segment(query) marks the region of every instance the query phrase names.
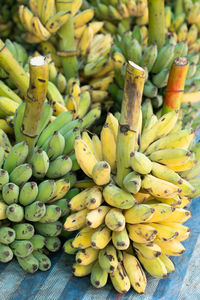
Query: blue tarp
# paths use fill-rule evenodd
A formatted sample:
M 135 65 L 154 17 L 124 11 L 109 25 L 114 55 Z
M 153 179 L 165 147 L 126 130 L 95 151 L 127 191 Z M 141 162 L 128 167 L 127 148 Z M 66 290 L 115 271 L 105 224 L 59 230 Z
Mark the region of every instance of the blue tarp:
M 83 278 L 76 278 L 71 275 L 71 267 L 73 258 L 61 251 L 52 257 L 52 268 L 46 272 L 38 272 L 32 275 L 25 273 L 19 266 L 15 260 L 7 264 L 0 264 L 0 300 L 76 300 L 80 299 L 87 300 L 109 300 L 113 299 L 117 300 L 121 299 L 126 300 L 155 300 L 159 299 L 172 300 L 184 300 L 188 299 L 196 300 L 200 300 L 200 197 L 193 200 L 190 208 L 193 216 L 184 224 L 191 228 L 191 235 L 189 239 L 183 242 L 186 249 L 185 253 L 179 257 L 173 257 L 172 259 L 176 267 L 175 273 L 171 274 L 165 279 L 161 280 L 148 276 L 148 283 L 145 295 L 139 295 L 131 289 L 126 295 L 121 295 L 115 292 L 110 283 L 100 290 L 91 287 L 88 276 Z

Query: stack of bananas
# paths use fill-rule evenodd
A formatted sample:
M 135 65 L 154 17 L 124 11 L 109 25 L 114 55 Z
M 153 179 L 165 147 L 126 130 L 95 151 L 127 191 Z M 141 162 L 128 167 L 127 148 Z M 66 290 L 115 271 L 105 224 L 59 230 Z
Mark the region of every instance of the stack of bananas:
M 132 17 L 136 17 L 134 18 L 135 23 L 140 26 L 144 25 L 148 23 L 148 5 L 147 0 L 132 0 L 118 1 L 112 0 L 94 1 L 90 0 L 91 4 L 96 8 L 96 17 L 101 20 L 105 20 L 104 28 L 108 31 L 112 33 L 117 33 L 121 26 L 130 26 L 130 23 L 132 23 Z
M 0 209 L 0 261 L 5 263 L 11 260 L 15 255 L 20 266 L 28 272 L 33 273 L 38 270 L 45 271 L 50 268 L 51 262 L 47 255 L 49 251 L 54 252 L 60 248 L 61 242 L 58 236 L 62 230 L 62 217 L 67 216 L 69 212 L 67 201 L 64 197 L 68 190 L 76 182 L 76 177 L 73 173 L 69 173 L 72 167 L 72 161 L 69 156 L 63 155 L 65 143 L 64 137 L 56 131 L 50 139 L 48 144 L 46 152 L 39 148 L 34 153 L 30 161 L 27 161 L 28 151 L 28 146 L 26 142 L 21 142 L 16 144 L 12 147 L 5 133 L 1 129 L 0 134 L 1 141 L 0 154 L 1 158 L 0 165 L 0 188 L 1 192 Z
M 200 23 L 200 4 L 198 1 L 194 2 L 190 0 L 186 0 L 182 1 L 178 1 L 174 2 L 170 1 L 169 6 L 165 6 L 165 22 L 167 30 L 173 33 L 177 41 L 187 41 L 190 53 L 194 51 L 198 52 L 200 49 L 200 39 L 198 38 L 198 34 L 200 30 L 199 21 Z
M 200 70 L 199 59 L 199 54 L 195 52 L 188 53 L 188 44 L 184 41 L 176 43 L 173 37 L 169 37 L 162 49 L 158 52 L 156 43 L 146 47 L 144 45 L 141 31 L 137 31 L 137 36 L 133 30 L 133 32 L 129 31 L 122 36 L 118 36 L 115 43 L 116 47 L 113 53 L 113 58 L 115 69 L 115 83 L 110 85 L 110 92 L 116 100 L 117 109 L 121 103 L 122 97 L 122 91 L 124 84 L 124 77 L 127 60 L 132 60 L 136 63 L 145 68 L 146 72 L 146 80 L 144 88 L 144 96 L 151 99 L 153 107 L 157 109 L 161 107 L 163 103 L 164 90 L 166 87 L 168 81 L 169 73 L 172 63 L 177 57 L 186 56 L 189 62 L 189 68 L 185 85 L 185 92 L 190 92 L 199 91 L 200 87 L 199 70 Z
M 115 289 L 120 293 L 125 293 L 132 287 L 139 293 L 144 293 L 146 285 L 146 279 L 143 268 L 150 274 L 158 278 L 163 278 L 174 271 L 174 265 L 168 256 L 180 256 L 185 250 L 181 242 L 190 236 L 189 227 L 182 225 L 192 214 L 184 208 L 190 201 L 190 197 L 193 197 L 195 190 L 191 183 L 185 179 L 190 172 L 198 174 L 199 166 L 194 153 L 190 150 L 194 140 L 194 132 L 190 129 L 181 129 L 177 126 L 178 112 L 174 111 L 168 113 L 158 119 L 147 106 L 142 108 L 137 134 L 139 142 L 135 144 L 135 150 L 130 146 L 129 172 L 123 179 L 122 185 L 118 184 L 116 175 L 117 161 L 116 157 L 117 147 L 128 147 L 127 143 L 118 145 L 119 131 L 119 122 L 110 112 L 101 131 L 100 139 L 96 134 L 91 137 L 83 131 L 82 137 L 77 137 L 75 143 L 75 154 L 82 171 L 93 180 L 88 182 L 88 188 L 84 189 L 69 201 L 71 215 L 67 217 L 64 228 L 69 231 L 80 230 L 76 236 L 65 243 L 64 249 L 66 253 L 75 255 L 75 262 L 73 266 L 73 275 L 80 277 L 90 274 L 92 286 L 99 288 L 105 286 L 109 275 Z M 179 172 L 185 176 L 180 177 Z M 122 172 L 117 169 L 117 173 Z

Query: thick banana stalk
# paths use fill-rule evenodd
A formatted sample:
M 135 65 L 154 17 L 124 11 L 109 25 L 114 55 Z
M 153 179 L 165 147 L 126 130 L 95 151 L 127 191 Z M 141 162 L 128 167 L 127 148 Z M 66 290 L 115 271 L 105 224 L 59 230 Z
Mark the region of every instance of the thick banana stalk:
M 142 97 L 145 79 L 145 72 L 142 68 L 130 61 L 129 61 L 127 65 L 126 72 L 124 90 L 124 98 L 122 104 L 122 110 L 117 140 L 117 183 L 122 187 L 124 177 L 129 173 L 129 169 L 130 154 L 134 149 L 135 141 L 137 132 L 140 113 Z M 126 145 L 126 147 L 123 146 Z
M 188 62 L 187 58 L 183 57 L 178 57 L 174 62 L 170 71 L 165 97 L 165 102 L 163 106 L 162 112 L 162 116 L 163 115 L 173 110 L 179 110 L 181 104 L 182 98 L 184 91 L 185 82 L 189 65 Z
M 56 53 L 61 57 L 61 61 L 63 66 L 64 73 L 66 77 L 66 79 L 70 79 L 72 77 L 76 77 L 78 74 L 78 64 L 76 56 L 76 50 L 74 36 L 74 23 L 72 14 L 71 13 L 68 19 L 68 20 L 61 28 L 58 32 L 59 38 L 60 36 L 59 47 L 59 52 Z M 56 5 L 57 11 L 72 11 L 72 0 L 65 0 L 61 1 L 57 1 Z
M 27 90 L 26 105 L 23 120 L 21 131 L 22 133 L 22 139 L 28 142 L 29 148 L 29 156 L 31 156 L 34 145 L 38 136 L 38 128 L 40 120 L 42 109 L 46 96 L 48 84 L 48 64 L 44 58 L 46 57 L 38 56 L 31 59 L 29 64 L 30 72 L 30 82 L 28 92 Z
M 149 16 L 149 45 L 153 44 L 157 44 L 158 50 L 159 50 L 164 46 L 165 40 L 165 21 L 164 4 L 164 0 L 149 0 L 148 2 Z

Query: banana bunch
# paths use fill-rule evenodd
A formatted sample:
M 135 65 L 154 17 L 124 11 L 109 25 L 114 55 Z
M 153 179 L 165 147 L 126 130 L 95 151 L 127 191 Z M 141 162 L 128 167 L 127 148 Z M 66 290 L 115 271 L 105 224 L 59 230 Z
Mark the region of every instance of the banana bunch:
M 198 37 L 198 34 L 200 30 L 199 21 L 200 23 L 200 4 L 198 1 L 194 2 L 190 0 L 184 0 L 186 1 L 170 3 L 168 4 L 170 5 L 165 7 L 165 19 L 166 29 L 174 34 L 178 42 L 179 41 L 187 41 L 190 52 L 198 52 L 200 48 L 200 41 Z
M 105 29 L 114 33 L 116 33 L 115 30 L 116 32 L 118 26 L 118 22 L 120 22 L 124 19 L 128 19 L 124 21 L 126 22 L 132 22 L 131 18 L 135 16 L 135 20 L 136 24 L 140 25 L 144 25 L 148 23 L 148 5 L 147 0 L 134 0 L 118 1 L 106 0 L 98 1 L 94 0 L 96 1 L 87 1 L 96 8 L 96 17 L 101 20 L 106 20 L 105 25 Z
M 112 57 L 114 62 L 115 72 L 115 83 L 111 84 L 109 88 L 111 94 L 116 100 L 117 109 L 119 108 L 122 98 L 122 91 L 124 84 L 124 77 L 127 60 L 131 60 L 143 67 L 146 72 L 146 80 L 144 88 L 144 96 L 151 99 L 153 107 L 157 109 L 161 107 L 163 103 L 163 98 L 164 90 L 167 84 L 170 70 L 172 64 L 175 59 L 180 56 L 187 56 L 189 63 L 189 68 L 185 85 L 185 92 L 192 92 L 200 90 L 200 81 L 199 72 L 200 68 L 199 61 L 199 54 L 195 52 L 188 53 L 188 44 L 184 41 L 176 43 L 173 37 L 169 36 L 163 48 L 158 53 L 157 46 L 153 44 L 147 47 L 143 44 L 142 34 L 136 35 L 134 30 L 133 32 L 129 31 L 120 36 L 116 36 Z
M 109 276 L 115 289 L 120 293 L 128 292 L 131 286 L 139 293 L 144 293 L 147 281 L 143 268 L 153 276 L 159 278 L 163 278 L 176 269 L 168 256 L 179 256 L 186 250 L 181 242 L 189 237 L 190 231 L 188 227 L 182 224 L 191 216 L 191 212 L 184 208 L 188 204 L 195 193 L 195 189 L 188 179 L 185 173 L 195 172 L 193 168 L 197 168 L 197 150 L 192 152 L 194 133 L 191 129 L 185 129 L 177 128 L 178 112 L 174 111 L 167 113 L 159 119 L 153 113 L 150 99 L 143 105 L 137 132 L 137 137 L 135 145 L 116 144 L 119 134 L 119 123 L 117 118 L 109 112 L 100 134 L 100 138 L 96 135 L 89 136 L 88 132 L 83 132 L 81 137 L 75 138 L 75 155 L 82 170 L 90 179 L 86 180 L 81 192 L 75 195 L 69 202 L 71 213 L 67 218 L 64 224 L 64 229 L 68 231 L 79 231 L 74 238 L 67 240 L 64 245 L 64 251 L 69 254 L 75 255 L 75 262 L 72 269 L 74 275 L 78 277 L 90 275 L 91 284 L 98 289 L 105 286 Z M 131 147 L 128 173 L 123 179 L 123 184 L 119 186 L 116 175 L 121 170 L 117 170 L 116 155 L 117 147 Z
M 76 177 L 74 173 L 70 172 L 72 168 L 72 161 L 70 157 L 64 154 L 65 140 L 63 136 L 56 130 L 48 142 L 46 152 L 40 148 L 35 150 L 30 160 L 27 159 L 28 153 L 28 146 L 27 142 L 21 142 L 11 146 L 10 142 L 6 134 L 0 129 L 0 138 L 1 142 L 0 153 L 0 194 L 1 198 L 0 203 L 0 261 L 4 263 L 9 262 L 15 256 L 20 266 L 27 272 L 33 273 L 38 270 L 45 271 L 51 267 L 51 262 L 47 254 L 58 250 L 62 244 L 58 235 L 61 235 L 63 218 L 69 214 L 68 201 L 67 193 L 76 181 Z

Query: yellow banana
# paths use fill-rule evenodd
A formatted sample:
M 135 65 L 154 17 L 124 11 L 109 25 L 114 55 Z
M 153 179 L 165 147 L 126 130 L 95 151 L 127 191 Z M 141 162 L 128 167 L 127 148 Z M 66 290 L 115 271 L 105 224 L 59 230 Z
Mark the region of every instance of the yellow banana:
M 132 224 L 136 224 L 146 222 L 150 219 L 151 219 L 154 214 L 155 209 L 149 206 L 150 205 L 142 204 L 138 204 L 140 205 L 136 205 L 129 209 L 124 212 L 124 216 L 127 223 Z
M 106 215 L 105 219 L 105 223 L 108 228 L 113 231 L 122 231 L 125 227 L 125 220 L 124 215 L 123 215 L 121 210 L 119 209 L 113 208 L 112 207 Z
M 39 38 L 40 38 L 41 41 L 45 41 L 49 39 L 51 35 L 47 28 L 43 26 L 38 17 L 34 16 L 33 15 L 32 22 L 32 28 L 33 28 L 31 32 Z
M 173 240 L 163 242 L 165 241 L 156 240 L 156 244 L 161 248 L 162 252 L 163 253 L 167 255 L 174 256 L 179 256 L 186 251 L 184 247 L 180 242 L 175 239 L 171 239 Z
M 92 136 L 92 141 L 95 152 L 98 159 L 96 160 L 101 161 L 103 160 L 102 146 L 101 141 L 97 135 L 96 134 Z
M 146 244 L 153 241 L 156 238 L 157 230 L 155 230 L 152 226 L 145 224 L 136 224 L 132 225 L 128 224 L 127 227 L 127 228 L 129 232 L 129 236 L 131 240 L 137 243 L 142 243 Z
M 60 11 L 58 12 L 48 19 L 45 25 L 46 30 L 52 34 L 55 34 L 61 27 L 62 26 L 66 23 L 70 15 L 70 11 Z
M 37 3 L 37 14 L 39 17 L 42 23 L 44 24 L 52 17 L 56 14 L 55 0 L 38 0 Z
M 152 260 L 150 259 L 155 259 L 157 257 L 161 255 L 161 250 L 159 246 L 157 244 L 153 243 L 144 244 L 133 242 L 133 246 L 137 253 L 146 258 Z
M 85 249 L 89 247 L 90 247 L 90 241 L 91 237 L 95 230 L 89 227 L 83 227 L 85 228 L 81 229 L 75 237 L 72 243 L 72 247 L 80 249 Z
M 137 254 L 138 257 L 145 270 L 151 275 L 154 277 L 159 278 L 161 279 L 166 277 L 167 275 L 167 269 L 161 259 L 158 257 L 154 259 L 150 260 L 146 258 L 145 258 L 139 254 Z
M 105 248 L 110 241 L 111 239 L 111 231 L 104 225 L 102 225 L 92 234 L 91 239 L 91 246 L 96 249 L 101 249 Z
M 173 262 L 169 259 L 169 257 L 162 253 L 161 254 L 159 257 L 159 258 L 164 264 L 167 270 L 167 273 L 172 273 L 176 270 L 175 269 Z
M 86 216 L 86 222 L 88 226 L 92 228 L 96 228 L 101 225 L 104 221 L 106 215 L 110 209 L 110 207 L 106 206 L 101 206 L 96 209 L 89 211 Z
M 68 207 L 69 205 L 70 210 L 75 211 L 79 211 L 85 208 L 86 207 L 85 204 L 85 198 L 89 190 L 89 189 L 89 188 L 82 191 L 75 196 L 68 202 Z
M 78 11 L 80 8 L 82 4 L 82 0 L 75 0 L 72 2 L 71 11 L 73 16 L 75 16 Z
M 172 214 L 175 210 L 175 208 L 167 204 L 163 203 L 160 203 L 156 204 L 149 204 L 150 207 L 154 209 L 154 213 L 152 217 L 147 221 L 149 222 L 158 222 L 163 221 L 172 215 Z
M 80 39 L 83 33 L 86 28 L 87 25 L 83 25 L 83 26 L 76 28 L 74 32 L 74 35 L 76 39 Z
M 74 25 L 75 29 L 84 25 L 85 24 L 86 24 L 93 18 L 94 14 L 94 9 L 87 9 L 82 12 L 78 14 L 74 17 Z
M 131 152 L 130 157 L 130 165 L 133 170 L 141 174 L 147 174 L 151 172 L 152 167 L 152 163 L 146 155 L 140 152 L 134 151 L 136 152 Z
M 88 131 L 83 131 L 82 136 L 81 135 L 82 140 L 86 143 L 88 147 L 97 160 L 98 161 L 99 161 L 97 153 L 96 153 L 94 145 L 92 140 L 87 132 Z
M 122 263 L 118 263 L 117 269 L 112 273 L 110 275 L 111 280 L 113 285 L 117 292 L 121 293 L 125 293 L 128 292 L 131 286 L 129 278 L 126 272 Z
M 97 162 L 95 166 L 93 168 L 92 173 L 92 177 L 94 181 L 97 185 L 105 185 L 109 183 L 111 179 L 111 169 L 109 164 L 105 161 L 99 161 L 101 162 Z
M 6 210 L 8 206 L 3 202 L 0 201 L 0 220 L 3 220 L 7 218 Z
M 188 160 L 191 155 L 191 152 L 185 149 L 181 148 L 173 148 L 175 149 L 171 149 L 159 150 L 154 152 L 150 155 L 150 159 L 153 161 L 163 164 L 170 165 L 174 165 L 174 166 L 183 164 Z
M 85 225 L 86 221 L 86 216 L 88 212 L 88 209 L 84 209 L 68 216 L 64 224 L 64 229 L 70 231 L 78 230 L 79 229 Z
M 183 223 L 187 221 L 191 216 L 191 212 L 185 209 L 181 208 L 175 208 L 175 209 L 171 215 L 167 218 L 162 221 L 163 224 L 171 223 L 172 222 L 179 223 Z
M 81 265 L 77 263 L 74 263 L 72 267 L 72 271 L 74 276 L 79 277 L 81 277 L 89 275 L 91 273 L 94 263 L 92 263 L 88 265 L 84 266 L 86 265 Z
M 93 31 L 90 25 L 88 25 L 84 30 L 80 39 L 78 46 L 79 54 L 82 59 L 85 55 L 86 55 L 89 50 L 93 37 Z
M 177 237 L 178 236 L 178 232 L 170 227 L 167 226 L 167 223 L 166 225 L 154 223 L 151 223 L 149 224 L 157 230 L 157 234 L 156 239 L 160 241 L 169 241 Z
M 106 123 L 103 127 L 102 131 L 101 132 L 101 141 L 102 147 L 103 159 L 108 162 L 112 170 L 115 170 L 116 168 L 116 143 L 115 138 L 113 133 L 109 127 L 110 126 Z
M 97 187 L 99 186 L 95 186 L 91 188 L 88 191 L 84 201 L 85 201 L 85 205 L 88 209 L 92 210 L 90 209 L 95 209 L 99 207 L 103 201 L 102 197 L 102 193 L 101 188 Z

